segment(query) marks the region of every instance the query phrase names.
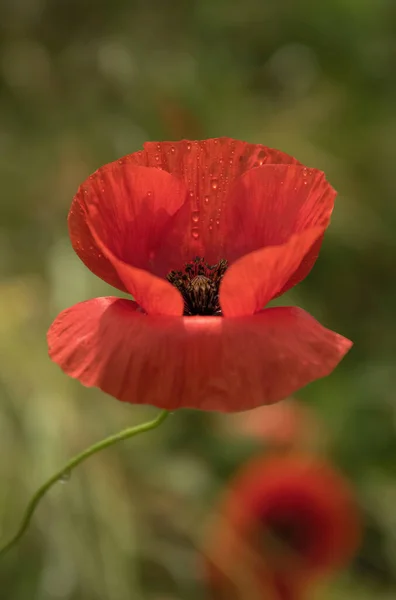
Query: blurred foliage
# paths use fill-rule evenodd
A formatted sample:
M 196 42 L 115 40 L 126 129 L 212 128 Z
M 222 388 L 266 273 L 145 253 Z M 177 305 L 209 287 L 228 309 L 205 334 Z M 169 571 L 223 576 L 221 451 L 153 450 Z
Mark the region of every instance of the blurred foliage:
M 30 495 L 44 479 L 74 453 L 103 436 L 156 414 L 154 410 L 125 406 L 95 390 L 88 390 L 68 379 L 47 358 L 45 335 L 50 322 L 60 309 L 87 298 L 114 292 L 85 269 L 73 253 L 67 238 L 66 215 L 74 192 L 86 176 L 100 165 L 138 149 L 145 140 L 226 135 L 279 148 L 308 165 L 323 169 L 339 193 L 336 210 L 318 262 L 310 277 L 280 301 L 302 306 L 326 325 L 355 340 L 355 347 L 332 376 L 311 385 L 298 396 L 317 411 L 327 430 L 326 451 L 354 482 L 367 524 L 363 548 L 350 569 L 317 595 L 325 600 L 390 600 L 396 594 L 396 411 L 395 322 L 396 290 L 395 114 L 396 4 L 391 0 L 323 0 L 319 3 L 259 0 L 114 0 L 2 0 L 0 31 L 0 300 L 0 534 L 3 540 L 15 529 Z M 0 595 L 7 600 L 176 600 L 205 598 L 199 559 L 205 522 L 218 492 L 236 467 L 258 449 L 257 444 L 224 433 L 224 423 L 232 417 L 185 411 L 176 414 L 160 429 L 98 455 L 74 472 L 69 483 L 55 487 L 42 503 L 25 540 L 0 563 Z

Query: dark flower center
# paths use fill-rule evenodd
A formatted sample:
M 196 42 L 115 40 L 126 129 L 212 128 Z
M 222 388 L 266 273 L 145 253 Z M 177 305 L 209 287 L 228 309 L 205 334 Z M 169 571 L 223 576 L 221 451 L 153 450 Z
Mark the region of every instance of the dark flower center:
M 309 525 L 302 514 L 287 514 L 269 515 L 262 523 L 264 538 L 264 544 L 272 546 L 272 551 L 275 552 L 277 548 L 281 553 L 286 552 L 290 552 L 294 555 L 304 556 L 309 550 L 312 539 L 312 531 L 310 531 Z
M 290 520 L 280 520 L 269 525 L 269 533 L 273 536 L 284 546 L 297 553 L 301 553 L 304 551 L 305 547 L 304 531 L 300 523 Z
M 186 263 L 184 271 L 171 271 L 167 276 L 168 281 L 178 289 L 182 296 L 184 301 L 184 316 L 190 316 L 197 315 L 222 316 L 222 313 L 219 301 L 219 289 L 220 283 L 228 266 L 228 262 L 224 259 L 220 260 L 217 264 L 211 266 L 200 257 L 196 257 L 193 261 Z

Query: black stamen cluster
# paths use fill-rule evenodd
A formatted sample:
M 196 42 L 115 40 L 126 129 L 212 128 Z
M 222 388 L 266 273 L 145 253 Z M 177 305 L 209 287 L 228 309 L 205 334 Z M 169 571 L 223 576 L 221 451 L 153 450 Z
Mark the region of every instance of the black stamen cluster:
M 211 266 L 200 257 L 196 257 L 192 262 L 186 263 L 184 271 L 171 271 L 167 276 L 168 281 L 177 288 L 183 297 L 184 303 L 184 316 L 202 315 L 211 316 L 222 316 L 222 313 L 219 301 L 219 288 L 221 280 L 228 266 L 228 262 L 224 259 L 220 260 L 217 264 Z

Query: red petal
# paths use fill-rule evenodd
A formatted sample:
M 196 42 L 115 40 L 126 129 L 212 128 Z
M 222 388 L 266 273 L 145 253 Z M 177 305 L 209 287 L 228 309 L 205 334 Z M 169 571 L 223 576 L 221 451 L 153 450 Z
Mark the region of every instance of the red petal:
M 103 236 L 103 227 L 101 222 L 100 215 L 95 208 L 90 205 L 87 211 L 88 215 L 87 222 L 89 225 L 93 241 L 103 256 L 107 258 L 114 267 L 124 285 L 126 290 L 135 298 L 148 314 L 157 315 L 165 315 L 180 316 L 183 314 L 184 304 L 182 297 L 178 290 L 166 280 L 156 276 L 143 269 L 137 268 L 130 265 L 115 256 L 102 240 L 95 228 L 97 224 Z
M 268 165 L 245 172 L 235 183 L 227 203 L 226 216 L 229 234 L 229 243 L 225 255 L 229 260 L 233 260 L 245 254 L 266 246 L 275 246 L 286 243 L 292 234 L 300 233 L 314 226 L 320 225 L 324 230 L 328 225 L 333 208 L 336 191 L 326 182 L 323 172 L 296 165 Z M 318 255 L 321 243 L 320 238 L 307 254 L 291 280 L 285 283 L 281 293 L 305 277 L 312 267 Z
M 280 246 L 270 246 L 246 255 L 238 260 L 227 270 L 220 287 L 220 302 L 224 316 L 231 317 L 250 315 L 262 309 L 285 285 L 315 242 L 322 236 L 323 228 L 319 227 L 313 227 L 300 234 L 292 236 L 287 243 Z
M 228 258 L 224 253 L 229 232 L 225 217 L 225 210 L 228 203 L 228 195 L 236 178 L 247 171 L 264 164 L 300 164 L 294 158 L 280 151 L 261 145 L 252 144 L 224 137 L 199 141 L 159 142 L 149 142 L 144 145 L 144 152 L 140 158 L 146 165 L 158 167 L 184 180 L 189 190 L 189 210 L 183 214 L 179 214 L 173 223 L 174 236 L 165 242 L 163 252 L 181 265 L 196 255 L 203 256 L 210 263 L 216 263 L 222 258 Z
M 133 216 L 134 229 L 125 246 L 124 214 L 112 216 L 111 224 L 118 220 L 116 231 L 108 234 L 113 240 L 113 233 L 123 233 L 116 248 L 103 241 L 117 257 L 134 266 L 151 270 L 163 277 L 170 269 L 178 268 L 197 255 L 204 256 L 208 262 L 214 263 L 225 256 L 226 242 L 229 237 L 228 225 L 224 217 L 229 192 L 235 179 L 247 171 L 265 164 L 300 164 L 293 157 L 271 148 L 226 138 L 217 138 L 202 141 L 156 142 L 145 143 L 144 150 L 129 155 L 98 170 L 81 187 L 73 202 L 69 218 L 70 234 L 74 249 L 86 265 L 97 275 L 112 285 L 125 291 L 125 286 L 110 262 L 104 258 L 93 240 L 86 223 L 87 215 L 86 208 L 93 198 L 110 212 L 115 199 L 123 208 L 131 202 L 129 216 Z M 164 186 L 159 181 L 158 170 L 168 172 L 186 183 L 189 194 L 183 209 L 175 214 L 183 203 L 178 190 L 168 189 L 177 184 L 173 181 Z M 139 214 L 143 198 L 149 191 L 153 191 L 153 202 L 149 205 L 150 214 Z M 156 168 L 142 175 L 141 181 L 137 183 L 136 166 Z M 147 232 L 149 223 L 158 222 L 158 228 L 148 239 Z M 143 237 L 141 246 L 136 241 L 135 230 L 139 230 L 139 238 Z M 147 248 L 151 253 L 151 262 L 147 265 Z M 154 192 L 160 187 L 158 198 L 154 199 Z M 156 213 L 157 208 L 163 209 L 161 217 Z M 165 219 L 174 214 L 174 219 Z M 136 242 L 131 247 L 131 238 Z
M 80 380 L 84 385 L 97 387 L 120 400 L 132 403 L 149 404 L 172 410 L 183 407 L 230 412 L 241 411 L 281 400 L 308 383 L 331 372 L 351 346 L 351 342 L 322 326 L 305 312 L 295 308 L 278 308 L 268 309 L 252 317 L 230 319 L 219 317 L 170 317 L 148 316 L 138 311 L 138 305 L 130 301 L 113 298 L 99 298 L 78 304 L 60 314 L 51 327 L 48 336 L 50 356 L 67 374 Z
M 73 201 L 69 216 L 69 229 L 73 248 L 87 267 L 97 275 L 110 284 L 125 291 L 129 290 L 112 263 L 98 246 L 90 228 L 94 228 L 103 245 L 118 259 L 140 269 L 152 270 L 165 229 L 169 226 L 170 219 L 184 203 L 186 198 L 186 188 L 181 181 L 160 170 L 137 166 L 133 163 L 140 160 L 141 153 L 129 156 L 127 161 L 123 159 L 100 168 L 83 183 Z

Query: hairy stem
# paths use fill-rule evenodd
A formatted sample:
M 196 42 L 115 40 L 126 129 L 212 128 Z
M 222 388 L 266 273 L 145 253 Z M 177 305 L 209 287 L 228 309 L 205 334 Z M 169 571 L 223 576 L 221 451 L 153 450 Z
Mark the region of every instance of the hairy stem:
M 0 557 L 4 554 L 16 544 L 24 534 L 29 526 L 33 515 L 40 501 L 50 488 L 59 481 L 68 478 L 72 470 L 91 456 L 121 441 L 153 429 L 159 426 L 167 417 L 170 413 L 164 409 L 155 419 L 143 424 L 127 428 L 96 443 L 86 449 L 71 459 L 58 471 L 53 475 L 38 489 L 29 502 L 18 530 L 15 534 L 4 546 L 0 548 Z

